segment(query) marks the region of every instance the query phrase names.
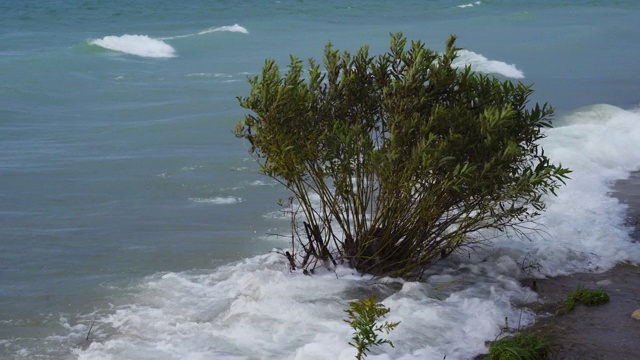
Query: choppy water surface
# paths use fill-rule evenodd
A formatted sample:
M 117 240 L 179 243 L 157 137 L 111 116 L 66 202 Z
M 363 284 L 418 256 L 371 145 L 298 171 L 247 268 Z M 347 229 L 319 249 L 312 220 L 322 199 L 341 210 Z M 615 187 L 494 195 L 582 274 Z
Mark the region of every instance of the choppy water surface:
M 640 261 L 639 244 L 631 242 L 625 220 L 625 206 L 609 195 L 614 181 L 627 178 L 640 164 L 639 74 L 635 69 L 640 52 L 636 22 L 640 9 L 636 1 L 560 1 L 396 1 L 388 4 L 359 1 L 298 2 L 162 1 L 0 1 L 0 357 L 11 359 L 353 359 L 349 327 L 342 320 L 347 302 L 373 291 L 391 309 L 390 320 L 403 322 L 390 336 L 396 345 L 369 357 L 380 359 L 467 359 L 485 350 L 484 341 L 495 338 L 506 318 L 524 324 L 532 319 L 510 305 L 536 296 L 518 285 L 523 259 L 536 259 L 547 275 L 606 269 L 623 260 Z M 501 77 L 535 84 L 534 100 L 554 104 L 559 115 L 543 144 L 551 158 L 573 169 L 572 178 L 537 224 L 545 230 L 527 240 L 499 237 L 494 248 L 437 265 L 426 282 L 405 282 L 395 279 L 370 280 L 343 268 L 311 278 L 289 272 L 283 259 L 268 250 L 287 245 L 284 239 L 268 234 L 287 233 L 288 223 L 278 213 L 277 199 L 288 196 L 276 183 L 259 175 L 243 144 L 230 133 L 243 114 L 234 97 L 248 94 L 247 76 L 258 74 L 266 57 L 287 64 L 289 54 L 319 58 L 326 42 L 351 50 L 368 43 L 372 53 L 386 51 L 390 32 L 399 31 L 440 51 L 448 34 L 456 33 L 463 48 L 458 63 Z

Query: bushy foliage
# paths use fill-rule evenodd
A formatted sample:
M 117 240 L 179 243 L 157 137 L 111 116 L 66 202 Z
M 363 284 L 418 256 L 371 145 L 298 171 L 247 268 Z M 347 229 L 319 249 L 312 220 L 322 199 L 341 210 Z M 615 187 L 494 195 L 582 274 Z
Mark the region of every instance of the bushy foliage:
M 393 343 L 387 339 L 380 338 L 379 333 L 385 332 L 387 334 L 400 324 L 397 322 L 390 323 L 386 322 L 379 324 L 378 320 L 386 316 L 390 310 L 380 303 L 377 303 L 375 297 L 371 296 L 360 300 L 349 302 L 349 309 L 345 310 L 348 316 L 348 320 L 344 320 L 354 329 L 354 336 L 349 344 L 357 350 L 356 360 L 361 360 L 367 353 L 372 346 L 379 346 L 384 344 L 388 344 L 393 347 Z
M 419 41 L 408 43 L 402 34 L 393 34 L 389 53 L 371 57 L 366 46 L 353 54 L 336 50 L 329 43 L 324 52 L 324 70 L 311 59 L 306 69 L 298 58 L 292 56 L 288 70 L 283 75 L 273 60 L 267 60 L 260 76 L 250 79 L 251 94 L 239 100 L 241 106 L 251 111 L 237 127 L 235 134 L 251 143 L 250 152 L 260 164 L 263 173 L 278 180 L 291 191 L 303 216 L 295 221 L 298 243 L 292 254 L 302 268 L 313 268 L 320 262 L 345 260 L 362 272 L 407 277 L 417 276 L 433 262 L 453 252 L 483 242 L 476 234 L 481 229 L 503 229 L 528 221 L 544 209 L 544 195 L 555 192 L 569 171 L 552 163 L 537 142 L 545 136 L 543 130 L 551 126 L 552 108 L 546 104 L 527 107 L 532 87 L 475 73 L 469 67 L 458 71 L 452 65 L 458 50 L 453 36 L 447 41 L 444 53 L 432 51 Z

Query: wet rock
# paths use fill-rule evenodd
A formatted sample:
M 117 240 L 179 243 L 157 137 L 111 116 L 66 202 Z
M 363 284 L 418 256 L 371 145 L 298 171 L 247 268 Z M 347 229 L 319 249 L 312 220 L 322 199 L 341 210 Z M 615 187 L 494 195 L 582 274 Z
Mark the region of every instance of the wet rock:
M 631 316 L 634 319 L 640 321 L 640 309 L 638 309 L 634 311 Z

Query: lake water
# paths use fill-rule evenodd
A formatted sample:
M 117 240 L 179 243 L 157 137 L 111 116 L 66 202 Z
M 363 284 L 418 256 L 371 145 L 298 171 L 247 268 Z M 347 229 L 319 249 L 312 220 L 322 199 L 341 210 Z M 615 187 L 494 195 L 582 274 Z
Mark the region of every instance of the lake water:
M 524 263 L 534 259 L 544 276 L 607 269 L 621 261 L 640 262 L 640 245 L 632 242 L 625 221 L 625 206 L 609 195 L 612 184 L 640 166 L 640 44 L 640 4 L 636 1 L 453 1 L 283 1 L 55 0 L 0 0 L 0 359 L 353 359 L 355 352 L 348 344 L 351 334 L 342 312 L 348 302 L 372 291 L 392 310 L 388 319 L 402 323 L 389 337 L 397 347 L 375 349 L 369 359 L 467 359 L 486 350 L 485 341 L 496 338 L 507 317 L 511 325 L 531 323 L 532 315 L 516 309 L 512 304 L 533 299 L 536 295 L 517 283 Z M 327 42 L 352 51 L 367 43 L 374 54 L 387 50 L 390 32 L 399 32 L 441 51 L 449 34 L 457 34 L 461 62 L 503 78 L 534 84 L 534 101 L 551 103 L 557 110 L 556 126 L 543 142 L 547 154 L 575 172 L 538 222 L 542 232 L 525 241 L 505 236 L 496 238 L 494 247 L 438 264 L 424 283 L 390 279 L 371 281 L 344 268 L 310 277 L 288 271 L 284 259 L 269 250 L 288 246 L 285 239 L 272 234 L 287 234 L 289 223 L 280 216 L 277 200 L 289 196 L 277 183 L 259 174 L 245 144 L 232 136 L 233 126 L 244 117 L 235 97 L 248 95 L 247 77 L 258 74 L 266 58 L 274 58 L 284 67 L 290 54 L 319 59 Z

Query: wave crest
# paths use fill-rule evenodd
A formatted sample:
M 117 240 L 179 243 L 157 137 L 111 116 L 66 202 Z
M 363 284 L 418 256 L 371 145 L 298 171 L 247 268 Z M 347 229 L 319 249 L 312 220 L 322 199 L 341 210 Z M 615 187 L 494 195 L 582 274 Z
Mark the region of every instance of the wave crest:
M 106 36 L 101 39 L 92 40 L 88 43 L 107 49 L 133 55 L 142 57 L 157 58 L 171 58 L 176 56 L 174 48 L 161 40 L 151 38 L 145 35 L 130 35 L 126 34 L 121 36 Z
M 223 197 L 201 198 L 190 198 L 191 201 L 198 203 L 203 203 L 217 205 L 227 205 L 236 204 L 244 201 L 243 200 L 242 198 L 241 198 L 229 196 L 230 197 Z
M 204 30 L 198 33 L 198 35 L 202 35 L 214 32 L 234 32 L 246 34 L 249 34 L 248 30 L 242 26 L 241 27 L 239 24 L 235 24 L 231 26 L 214 27 Z

